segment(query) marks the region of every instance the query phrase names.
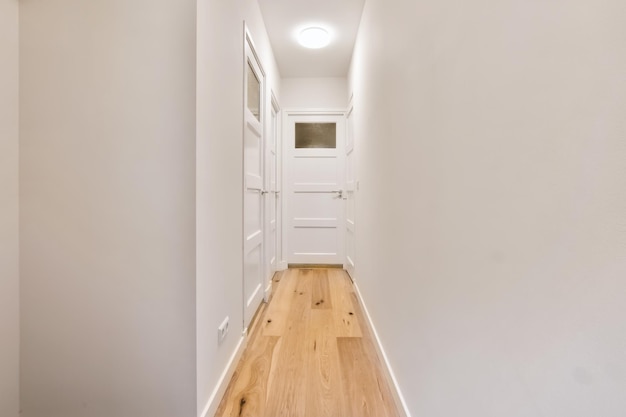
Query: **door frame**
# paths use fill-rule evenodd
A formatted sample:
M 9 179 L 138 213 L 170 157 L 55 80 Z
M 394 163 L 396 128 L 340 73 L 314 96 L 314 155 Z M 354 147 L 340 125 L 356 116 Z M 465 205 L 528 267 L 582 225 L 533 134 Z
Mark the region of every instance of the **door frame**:
M 264 215 L 265 239 L 264 262 L 264 298 L 267 303 L 271 297 L 272 285 L 272 280 L 276 271 L 280 270 L 280 265 L 281 255 L 280 250 L 282 237 L 280 227 L 282 222 L 280 209 L 281 203 L 280 187 L 281 181 L 279 166 L 280 166 L 281 146 L 281 109 L 273 90 L 270 89 L 270 105 L 269 112 L 270 116 L 275 115 L 275 120 L 271 116 L 267 127 L 266 138 L 273 136 L 274 150 L 274 160 L 275 180 L 274 189 L 272 189 L 271 178 L 271 166 L 270 161 L 271 157 L 270 140 L 265 140 L 264 158 L 265 158 L 264 172 L 265 176 L 264 181 L 264 188 L 266 192 L 263 199 Z M 272 231 L 272 226 L 270 217 L 272 204 L 274 204 L 275 216 L 275 224 L 274 259 L 273 266 L 269 255 L 271 249 L 269 245 Z
M 345 217 L 346 237 L 345 242 L 346 246 L 345 251 L 344 269 L 348 272 L 353 282 L 355 280 L 357 256 L 356 240 L 357 220 L 356 196 L 359 186 L 357 175 L 358 171 L 356 153 L 356 136 L 354 130 L 354 97 L 352 93 L 350 97 L 346 113 L 346 140 L 344 152 L 345 152 L 345 185 L 347 197 L 345 209 L 346 211 Z M 349 233 L 351 232 L 354 239 L 353 257 L 351 258 L 348 248 L 349 242 Z M 351 223 L 348 214 L 349 205 L 352 198 L 354 212 L 353 217 L 354 222 Z M 352 172 L 352 181 L 348 180 L 349 168 Z M 348 162 L 349 157 L 354 158 L 350 168 Z
M 284 225 L 285 199 L 283 183 L 284 173 L 284 167 L 283 130 L 283 123 L 285 111 L 278 106 L 277 119 L 277 156 L 276 187 L 277 210 L 279 210 L 277 214 L 277 237 L 276 270 L 281 271 L 286 270 L 288 266 L 285 256 L 283 233 Z
M 289 199 L 287 195 L 290 189 L 289 182 L 290 169 L 288 164 L 291 157 L 288 138 L 286 136 L 289 131 L 289 124 L 290 116 L 340 116 L 344 118 L 344 127 L 347 112 L 347 108 L 287 108 L 282 110 L 282 129 L 281 133 L 282 151 L 281 159 L 282 163 L 282 176 L 281 174 L 283 196 L 282 215 L 282 235 L 283 261 L 286 265 L 289 259 L 287 255 L 289 246 L 289 234 L 291 209 Z M 345 269 L 345 240 L 339 246 L 344 253 L 342 256 L 343 268 Z M 345 149 L 337 149 L 341 158 L 345 157 Z M 341 175 L 342 182 L 345 181 L 345 160 L 342 167 L 344 171 Z M 345 220 L 340 219 L 340 227 L 344 227 Z M 345 202 L 342 211 L 345 212 Z M 342 184 L 342 189 L 346 186 Z

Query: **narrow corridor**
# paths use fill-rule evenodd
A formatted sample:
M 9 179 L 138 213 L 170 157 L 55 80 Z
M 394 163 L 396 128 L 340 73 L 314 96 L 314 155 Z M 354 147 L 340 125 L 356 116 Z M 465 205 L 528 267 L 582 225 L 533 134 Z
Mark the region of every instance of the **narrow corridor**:
M 275 283 L 274 296 L 259 314 L 252 327 L 248 346 L 220 404 L 216 417 L 325 417 L 394 417 L 398 415 L 374 345 L 374 340 L 350 280 L 346 272 L 338 269 L 291 269 L 282 273 L 279 282 Z

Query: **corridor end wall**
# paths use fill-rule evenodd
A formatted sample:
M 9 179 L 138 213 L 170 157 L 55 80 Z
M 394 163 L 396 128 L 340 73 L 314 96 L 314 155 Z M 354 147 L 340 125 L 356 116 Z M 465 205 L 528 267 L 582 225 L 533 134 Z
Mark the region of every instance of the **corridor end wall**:
M 348 104 L 348 80 L 344 77 L 294 78 L 283 78 L 281 82 L 282 100 L 281 105 L 286 109 L 345 109 Z

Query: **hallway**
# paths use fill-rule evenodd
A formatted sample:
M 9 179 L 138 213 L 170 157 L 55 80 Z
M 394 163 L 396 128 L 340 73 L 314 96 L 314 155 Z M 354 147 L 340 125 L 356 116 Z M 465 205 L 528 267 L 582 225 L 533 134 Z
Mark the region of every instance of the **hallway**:
M 337 269 L 291 269 L 284 272 L 275 286 L 275 293 L 269 304 L 263 306 L 253 324 L 248 345 L 218 409 L 216 417 L 246 416 L 251 417 L 276 416 L 309 417 L 338 416 L 345 417 L 394 417 L 399 415 L 394 406 L 392 396 L 376 353 L 373 338 L 349 277 L 344 271 Z
M 626 4 L 624 0 L 487 1 L 433 0 L 90 0 L 0 0 L 0 417 L 369 417 L 626 417 Z M 350 273 L 328 269 L 288 270 L 289 264 L 341 265 Z M 286 270 L 277 284 L 273 274 Z

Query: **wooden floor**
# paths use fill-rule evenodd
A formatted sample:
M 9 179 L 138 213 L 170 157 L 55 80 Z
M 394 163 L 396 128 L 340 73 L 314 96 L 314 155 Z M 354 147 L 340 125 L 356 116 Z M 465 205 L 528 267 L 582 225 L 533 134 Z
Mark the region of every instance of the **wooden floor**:
M 349 277 L 341 269 L 291 269 L 284 272 L 275 286 L 273 299 L 260 313 L 253 327 L 247 347 L 218 409 L 216 417 L 398 417 L 390 389 L 385 380 L 382 367 L 375 350 L 374 341 L 368 328 Z

